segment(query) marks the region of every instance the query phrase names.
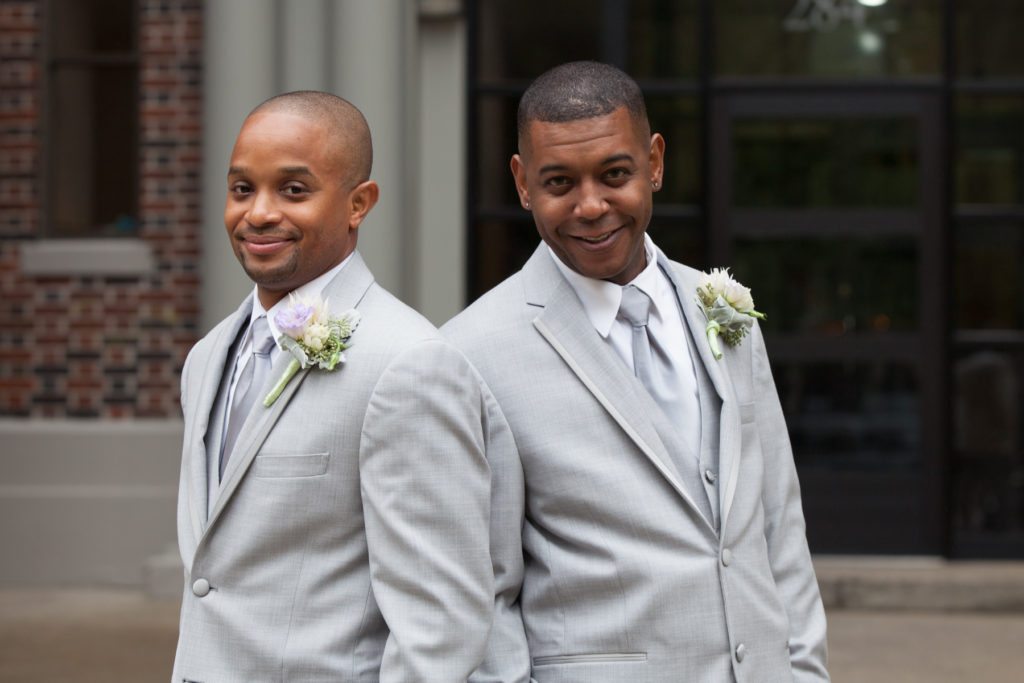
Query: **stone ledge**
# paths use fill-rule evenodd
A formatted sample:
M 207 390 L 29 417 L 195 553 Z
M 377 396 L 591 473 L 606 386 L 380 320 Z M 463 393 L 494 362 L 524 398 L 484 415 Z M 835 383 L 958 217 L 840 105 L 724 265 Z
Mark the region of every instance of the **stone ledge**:
M 1024 613 L 1024 562 L 1003 561 L 954 561 L 929 557 L 856 557 L 820 556 L 813 559 L 823 600 L 827 609 L 959 612 Z

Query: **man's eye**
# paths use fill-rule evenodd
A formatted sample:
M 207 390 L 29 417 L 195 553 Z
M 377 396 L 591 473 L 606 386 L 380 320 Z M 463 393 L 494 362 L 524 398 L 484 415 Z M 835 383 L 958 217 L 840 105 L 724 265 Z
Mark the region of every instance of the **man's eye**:
M 612 168 L 605 173 L 605 177 L 610 180 L 620 180 L 625 178 L 630 175 L 628 169 L 622 168 Z
M 308 191 L 304 186 L 297 184 L 291 184 L 284 186 L 282 190 L 284 194 L 291 196 L 300 196 L 305 195 Z
M 236 194 L 246 194 L 251 192 L 251 187 L 248 183 L 240 182 L 236 182 L 231 185 L 230 189 L 231 193 Z
M 549 187 L 564 187 L 569 185 L 571 181 L 568 177 L 564 176 L 555 176 L 547 179 L 544 184 Z

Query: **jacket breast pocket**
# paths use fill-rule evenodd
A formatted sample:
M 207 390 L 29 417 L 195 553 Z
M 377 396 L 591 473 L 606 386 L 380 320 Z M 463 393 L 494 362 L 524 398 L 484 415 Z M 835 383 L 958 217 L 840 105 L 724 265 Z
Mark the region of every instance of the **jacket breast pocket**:
M 748 403 L 740 403 L 738 406 L 740 416 L 740 420 L 743 425 L 754 422 L 756 418 L 756 405 L 753 401 Z
M 280 454 L 260 454 L 254 459 L 251 472 L 256 478 L 296 478 L 320 476 L 326 473 L 329 461 L 329 453 L 323 453 L 278 455 Z

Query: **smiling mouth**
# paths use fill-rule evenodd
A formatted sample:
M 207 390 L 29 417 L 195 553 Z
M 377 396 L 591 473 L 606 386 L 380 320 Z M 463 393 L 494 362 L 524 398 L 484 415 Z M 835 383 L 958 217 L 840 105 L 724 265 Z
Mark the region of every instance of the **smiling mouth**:
M 620 227 L 592 236 L 578 235 L 574 238 L 588 244 L 599 244 L 607 240 L 621 229 Z

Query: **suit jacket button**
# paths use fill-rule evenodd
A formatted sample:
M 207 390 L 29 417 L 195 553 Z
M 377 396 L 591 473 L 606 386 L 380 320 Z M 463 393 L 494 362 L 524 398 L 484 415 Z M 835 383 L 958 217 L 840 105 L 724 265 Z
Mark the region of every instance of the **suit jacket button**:
M 714 485 L 716 481 L 717 477 L 716 473 L 710 469 L 706 469 L 704 473 L 704 477 L 708 483 Z
M 721 554 L 721 561 L 724 566 L 729 566 L 732 561 L 732 552 L 728 549 L 724 549 Z
M 210 585 L 208 580 L 204 578 L 200 578 L 193 583 L 192 590 L 195 596 L 200 597 L 206 596 L 210 591 Z
M 744 644 L 740 643 L 736 648 L 735 652 L 736 662 L 741 663 L 745 657 L 746 652 L 746 648 Z

